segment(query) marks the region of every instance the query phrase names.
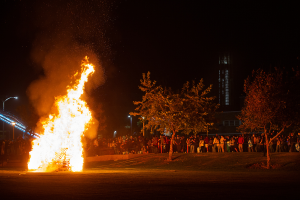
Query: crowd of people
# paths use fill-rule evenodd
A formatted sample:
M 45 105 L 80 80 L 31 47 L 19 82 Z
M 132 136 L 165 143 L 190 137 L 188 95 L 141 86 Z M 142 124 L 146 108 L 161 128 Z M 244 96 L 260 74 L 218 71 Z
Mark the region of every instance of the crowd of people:
M 31 140 L 25 140 L 20 136 L 14 140 L 10 139 L 11 140 L 0 140 L 0 166 L 3 161 L 8 159 L 9 158 L 19 158 L 28 157 L 29 153 L 29 152 L 31 149 Z
M 266 152 L 267 148 L 265 138 L 263 134 L 246 134 L 244 135 L 236 135 L 218 136 L 220 135 L 211 136 L 193 135 L 188 137 L 186 136 L 181 136 L 177 135 L 173 141 L 173 152 L 178 153 L 196 153 L 219 152 Z M 86 150 L 87 150 L 89 156 L 108 154 L 151 153 L 166 153 L 170 151 L 170 146 L 171 138 L 167 136 L 162 135 L 160 136 L 154 136 L 148 139 L 141 136 L 136 137 L 130 136 L 122 136 L 112 139 L 96 139 L 87 144 Z M 291 134 L 277 137 L 269 143 L 269 150 L 271 153 L 280 152 L 299 152 L 300 134 L 299 132 L 298 135 L 291 133 Z M 271 133 L 269 139 L 273 137 L 273 133 Z
M 266 152 L 267 148 L 265 138 L 263 134 L 246 134 L 244 135 L 231 135 L 221 136 L 217 135 L 213 136 L 193 135 L 188 137 L 177 135 L 173 141 L 173 153 L 196 153 L 219 152 Z M 170 151 L 171 138 L 163 135 L 157 136 L 155 135 L 150 138 L 145 138 L 142 136 L 135 137 L 131 136 L 122 136 L 111 139 L 106 139 L 106 138 L 90 140 L 85 142 L 84 149 L 85 156 L 89 156 L 113 154 L 127 154 L 131 153 L 135 154 L 156 153 L 166 153 Z M 31 140 L 25 140 L 21 137 L 19 137 L 15 140 L 0 140 L 0 157 L 1 161 L 9 157 L 20 157 L 29 158 L 29 152 L 32 148 Z M 288 135 L 281 135 L 277 137 L 269 143 L 269 150 L 271 153 L 280 152 L 300 152 L 300 133 L 296 134 L 292 133 Z M 269 138 L 271 138 L 275 135 L 271 134 Z

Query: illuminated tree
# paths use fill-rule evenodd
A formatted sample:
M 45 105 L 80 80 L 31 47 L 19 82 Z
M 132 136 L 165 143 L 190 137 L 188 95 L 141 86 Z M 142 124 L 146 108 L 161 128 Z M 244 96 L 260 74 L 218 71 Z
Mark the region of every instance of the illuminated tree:
M 291 73 L 285 73 L 281 70 L 275 69 L 275 72 L 266 72 L 260 69 L 252 72 L 252 76 L 245 80 L 244 87 L 244 91 L 246 94 L 245 105 L 241 112 L 241 115 L 237 117 L 242 121 L 242 125 L 237 128 L 241 131 L 248 132 L 252 131 L 263 132 L 265 137 L 267 152 L 267 168 L 270 169 L 270 162 L 269 143 L 281 134 L 284 130 L 292 125 L 297 126 L 299 125 L 300 98 L 299 87 L 299 71 L 294 71 Z M 272 138 L 267 138 L 274 129 L 279 132 Z
M 212 115 L 218 107 L 218 105 L 212 102 L 215 97 L 207 97 L 207 94 L 211 91 L 212 85 L 203 90 L 204 86 L 202 79 L 197 85 L 187 82 L 179 93 L 174 92 L 171 88 L 164 88 L 156 85 L 156 81 L 150 81 L 150 71 L 147 75 L 143 74 L 143 78 L 139 87 L 141 91 L 145 93 L 141 101 L 135 101 L 136 109 L 134 109 L 137 111 L 129 114 L 142 117 L 147 121 L 145 128 L 150 129 L 155 129 L 162 132 L 169 130 L 172 132 L 172 136 L 169 155 L 169 160 L 171 160 L 173 151 L 172 141 L 173 141 L 177 132 L 182 131 L 187 134 L 191 132 L 197 132 L 206 130 L 207 124 L 212 119 Z

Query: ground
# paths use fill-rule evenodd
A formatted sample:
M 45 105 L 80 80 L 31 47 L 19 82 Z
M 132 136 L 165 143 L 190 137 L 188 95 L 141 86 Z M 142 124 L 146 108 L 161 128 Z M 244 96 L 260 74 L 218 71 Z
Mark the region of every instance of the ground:
M 298 193 L 300 173 L 300 153 L 283 153 L 271 154 L 274 169 L 268 170 L 262 167 L 261 163 L 266 161 L 266 157 L 259 153 L 208 153 L 206 154 L 174 154 L 174 160 L 170 162 L 167 161 L 168 154 L 151 154 L 128 160 L 98 162 L 86 163 L 83 172 L 78 173 L 64 172 L 42 173 L 27 172 L 24 165 L 17 163 L 5 166 L 0 169 L 0 180 L 1 196 L 5 196 L 8 199 L 87 199 L 91 198 L 112 199 L 196 199 L 200 198 L 213 199 L 278 199 L 295 198 Z

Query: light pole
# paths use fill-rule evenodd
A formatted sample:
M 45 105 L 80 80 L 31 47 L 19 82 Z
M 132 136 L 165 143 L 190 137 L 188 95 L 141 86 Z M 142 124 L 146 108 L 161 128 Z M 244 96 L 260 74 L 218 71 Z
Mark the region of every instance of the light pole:
M 13 125 L 13 141 L 14 139 L 14 128 L 16 123 L 14 122 L 10 123 Z
M 128 118 L 130 118 L 131 124 L 131 136 L 132 134 L 132 116 L 128 115 Z
M 144 131 L 144 117 L 142 117 L 143 121 L 143 138 L 145 136 Z
M 4 107 L 5 104 L 4 103 L 8 100 L 12 98 L 17 99 L 19 98 L 17 97 L 10 97 L 6 99 L 3 101 L 3 113 L 4 115 L 4 111 L 5 105 Z M 3 122 L 3 132 L 2 133 L 4 138 L 4 120 Z
M 209 126 L 213 126 L 215 124 L 213 123 L 208 123 L 206 124 L 207 132 L 207 136 L 208 138 Z

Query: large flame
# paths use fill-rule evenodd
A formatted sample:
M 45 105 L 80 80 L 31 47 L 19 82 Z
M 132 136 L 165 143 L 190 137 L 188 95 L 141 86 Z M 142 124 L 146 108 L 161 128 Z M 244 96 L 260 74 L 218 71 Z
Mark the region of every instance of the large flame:
M 83 62 L 82 60 L 82 71 L 80 79 L 76 80 L 75 84 L 67 90 L 67 95 L 56 98 L 55 105 L 58 111 L 58 115 L 49 115 L 48 119 L 42 122 L 44 130 L 44 133 L 40 137 L 33 141 L 33 148 L 30 154 L 30 160 L 28 164 L 28 169 L 38 171 L 53 171 L 59 169 L 63 162 L 69 162 L 68 165 L 71 171 L 82 171 L 83 163 L 83 149 L 81 139 L 85 130 L 87 130 L 88 126 L 91 122 L 92 116 L 90 111 L 86 104 L 86 102 L 80 99 L 84 89 L 84 85 L 88 80 L 89 75 L 94 72 L 94 66 L 88 62 L 88 58 L 86 56 Z M 74 74 L 76 78 L 78 73 Z

